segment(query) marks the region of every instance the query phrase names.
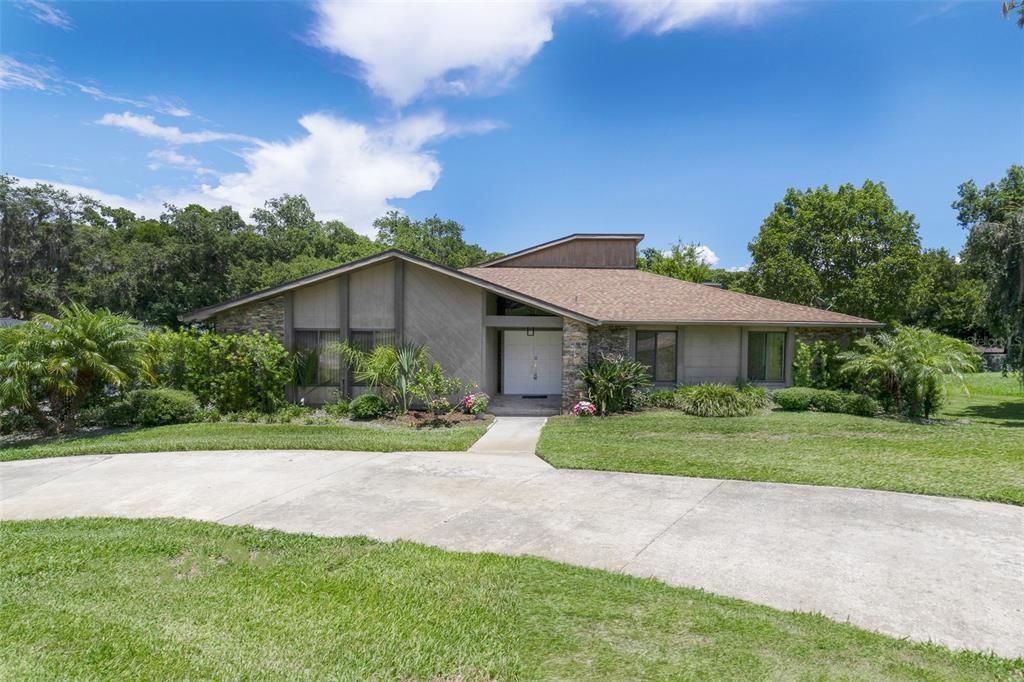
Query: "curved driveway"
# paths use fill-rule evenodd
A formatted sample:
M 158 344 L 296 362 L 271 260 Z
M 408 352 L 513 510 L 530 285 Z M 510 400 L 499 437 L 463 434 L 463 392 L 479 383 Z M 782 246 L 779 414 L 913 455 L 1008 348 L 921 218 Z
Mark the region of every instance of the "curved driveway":
M 327 535 L 365 535 L 386 540 L 401 538 L 457 550 L 531 554 L 575 564 L 627 572 L 791 610 L 812 611 L 886 633 L 1011 656 L 1024 656 L 1024 508 L 992 503 L 850 489 L 586 471 L 555 470 L 531 455 L 463 453 L 373 453 L 310 451 L 229 451 L 73 457 L 0 463 L 0 518 L 9 520 L 73 516 L 180 517 Z

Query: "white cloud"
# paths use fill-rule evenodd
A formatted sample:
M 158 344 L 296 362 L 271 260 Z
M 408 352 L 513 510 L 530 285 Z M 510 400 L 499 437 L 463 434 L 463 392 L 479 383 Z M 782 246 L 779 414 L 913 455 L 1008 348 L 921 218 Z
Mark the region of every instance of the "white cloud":
M 73 22 L 68 14 L 54 6 L 50 3 L 43 0 L 20 0 L 17 5 L 29 12 L 36 21 L 47 24 L 65 31 L 71 31 L 74 27 Z
M 431 144 L 452 136 L 481 133 L 493 129 L 497 124 L 487 121 L 465 124 L 451 123 L 438 113 L 412 116 L 376 125 L 368 125 L 317 112 L 298 119 L 306 134 L 293 140 L 262 143 L 239 152 L 246 169 L 235 173 L 217 174 L 201 166 L 199 160 L 173 149 L 155 150 L 148 155 L 151 167 L 174 166 L 206 175 L 217 175 L 216 180 L 191 189 L 172 191 L 155 189 L 146 197 L 124 197 L 84 187 L 50 182 L 75 193 L 85 193 L 111 205 L 125 207 L 148 216 L 159 215 L 163 202 L 181 206 L 194 202 L 212 209 L 229 204 L 245 217 L 270 198 L 286 193 L 305 195 L 320 219 L 341 219 L 352 228 L 370 234 L 374 220 L 393 207 L 390 200 L 408 198 L 435 187 L 443 168 L 428 148 Z M 178 139 L 187 133 L 167 133 L 165 127 L 156 126 L 155 136 Z M 138 127 L 149 132 L 152 121 Z M 49 182 L 29 179 L 25 182 Z
M 191 132 L 185 132 L 176 126 L 163 126 L 156 123 L 153 116 L 134 114 L 130 112 L 125 112 L 120 114 L 108 113 L 95 122 L 101 125 L 116 127 L 133 132 L 141 136 L 163 140 L 171 144 L 199 144 L 217 141 L 235 141 L 256 144 L 261 144 L 260 139 L 240 134 L 206 130 Z
M 776 4 L 775 0 L 653 0 L 649 1 L 629 0 L 603 0 L 601 4 L 608 6 L 618 15 L 624 29 L 629 33 L 645 31 L 661 34 L 677 30 L 686 30 L 699 24 L 713 21 L 738 24 L 751 23 L 769 7 Z
M 453 135 L 474 132 L 476 128 L 450 124 L 438 113 L 402 119 L 396 122 L 373 127 L 321 113 L 304 115 L 299 121 L 307 135 L 291 141 L 270 143 L 242 152 L 247 170 L 221 176 L 217 186 L 202 186 L 203 196 L 235 206 L 244 216 L 270 198 L 285 193 L 304 194 L 321 219 L 342 219 L 352 228 L 369 233 L 373 220 L 392 208 L 389 199 L 406 198 L 433 188 L 441 174 L 441 165 L 425 147 L 431 143 Z
M 191 111 L 181 104 L 159 97 L 151 95 L 143 99 L 132 98 L 111 94 L 93 85 L 80 83 L 65 77 L 54 66 L 37 64 L 28 64 L 6 55 L 0 55 L 0 89 L 27 89 L 56 94 L 65 94 L 70 88 L 99 101 L 108 101 L 132 106 L 142 109 L 148 109 L 176 117 L 187 117 L 192 115 Z
M 696 245 L 696 251 L 699 258 L 706 264 L 710 266 L 716 265 L 720 260 L 713 250 L 702 244 Z
M 734 266 L 726 268 L 726 271 L 731 272 L 745 272 L 749 271 L 750 265 L 743 265 L 741 266 Z
M 156 171 L 166 167 L 177 168 L 193 172 L 198 175 L 206 175 L 215 174 L 215 172 L 207 168 L 203 167 L 200 161 L 194 157 L 183 154 L 173 149 L 159 150 L 153 150 L 146 155 L 151 160 L 147 167 L 150 170 Z
M 553 37 L 552 24 L 564 2 L 453 2 L 437 3 L 419 2 L 397 3 L 341 2 L 334 0 L 321 0 L 317 5 L 318 18 L 313 30 L 314 40 L 322 47 L 360 62 L 363 78 L 373 90 L 401 107 L 427 91 L 461 94 L 492 88 L 505 83 Z
M 46 66 L 25 64 L 9 56 L 0 54 L 0 89 L 27 89 L 45 92 L 59 91 L 59 82 L 52 68 Z

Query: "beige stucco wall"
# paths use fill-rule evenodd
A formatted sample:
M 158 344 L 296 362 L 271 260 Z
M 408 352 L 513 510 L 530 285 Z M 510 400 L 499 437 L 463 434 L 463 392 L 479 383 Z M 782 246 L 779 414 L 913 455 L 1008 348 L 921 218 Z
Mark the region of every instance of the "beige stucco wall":
M 354 330 L 365 329 L 389 329 L 394 327 L 394 312 L 395 262 L 388 261 L 349 273 L 349 328 Z
M 407 262 L 404 277 L 404 329 L 406 342 L 428 344 L 432 356 L 448 372 L 463 380 L 481 384 L 482 389 L 488 382 L 485 371 L 484 352 L 484 292 L 477 287 Z

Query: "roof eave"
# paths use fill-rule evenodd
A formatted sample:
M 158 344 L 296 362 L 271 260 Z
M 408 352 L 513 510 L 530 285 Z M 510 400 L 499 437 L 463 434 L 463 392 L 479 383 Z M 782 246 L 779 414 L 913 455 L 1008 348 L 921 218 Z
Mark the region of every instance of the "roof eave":
M 667 320 L 607 320 L 603 319 L 598 324 L 603 325 L 612 325 L 635 326 L 639 325 L 706 326 L 774 326 L 820 328 L 832 327 L 839 328 L 879 328 L 887 326 L 883 323 L 869 320 L 857 321 L 797 321 L 748 319 L 744 320 L 671 319 Z
M 568 242 L 579 239 L 618 240 L 629 240 L 638 243 L 644 239 L 645 235 L 641 233 L 573 233 L 557 239 L 528 247 L 478 264 L 472 267 L 490 267 L 521 256 Z

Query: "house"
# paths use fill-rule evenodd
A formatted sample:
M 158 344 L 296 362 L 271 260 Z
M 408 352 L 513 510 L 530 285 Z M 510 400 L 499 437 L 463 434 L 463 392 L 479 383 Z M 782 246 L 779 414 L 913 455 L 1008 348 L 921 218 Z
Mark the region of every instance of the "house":
M 603 354 L 622 354 L 648 364 L 655 386 L 714 381 L 731 383 L 741 379 L 770 386 L 791 385 L 794 344 L 798 338 L 833 337 L 880 324 L 871 320 L 725 290 L 716 286 L 686 282 L 637 270 L 636 257 L 640 234 L 574 234 L 458 271 L 393 249 L 245 296 L 182 314 L 183 322 L 203 322 L 227 334 L 257 330 L 275 335 L 290 350 L 320 351 L 315 386 L 301 389 L 309 402 L 324 402 L 339 389 L 348 396 L 364 389 L 353 385 L 338 355 L 325 349 L 341 339 L 367 350 L 378 344 L 420 343 L 429 346 L 432 355 L 449 372 L 495 396 L 550 396 L 564 410 L 585 395 L 579 372 Z

